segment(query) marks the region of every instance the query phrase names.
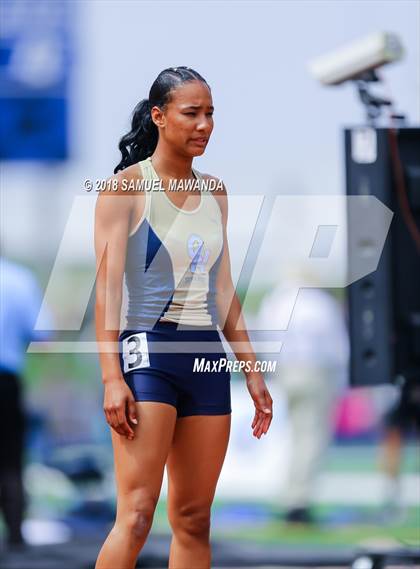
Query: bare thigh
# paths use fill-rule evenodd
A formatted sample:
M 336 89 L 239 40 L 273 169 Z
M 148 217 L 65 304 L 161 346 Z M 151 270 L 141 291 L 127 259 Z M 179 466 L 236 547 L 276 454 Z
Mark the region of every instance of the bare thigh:
M 168 517 L 175 526 L 184 515 L 191 518 L 195 515 L 202 518 L 210 507 L 214 497 L 217 483 L 223 464 L 227 449 L 230 434 L 231 420 L 231 414 L 226 415 L 206 415 L 183 417 L 178 419 L 176 423 L 174 437 L 169 453 L 167 462 L 168 482 Z
M 117 522 L 134 509 L 140 509 L 153 510 L 160 494 L 165 464 L 173 436 L 177 413 L 175 407 L 163 402 L 136 402 L 138 424 L 134 426 L 135 437 L 131 442 L 111 429 L 113 447 L 114 451 L 114 462 L 117 490 Z

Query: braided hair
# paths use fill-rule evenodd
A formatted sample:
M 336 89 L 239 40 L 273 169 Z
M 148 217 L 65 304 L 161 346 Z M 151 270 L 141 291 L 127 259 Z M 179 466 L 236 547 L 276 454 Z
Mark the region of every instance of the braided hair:
M 151 87 L 149 94 L 149 98 L 141 100 L 135 107 L 132 115 L 131 130 L 121 138 L 118 146 L 122 156 L 121 160 L 114 170 L 114 174 L 126 168 L 131 165 L 147 158 L 153 153 L 157 145 L 158 139 L 158 129 L 152 120 L 151 115 L 151 110 L 153 106 L 157 106 L 162 109 L 170 102 L 170 92 L 182 84 L 188 82 L 196 80 L 202 81 L 210 88 L 204 78 L 198 72 L 188 67 L 183 66 L 167 68 L 160 72 Z

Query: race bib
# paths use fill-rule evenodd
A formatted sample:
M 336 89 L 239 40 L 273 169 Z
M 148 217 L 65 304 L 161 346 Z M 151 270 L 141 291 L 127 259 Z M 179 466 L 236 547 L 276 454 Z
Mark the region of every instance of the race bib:
M 138 369 L 148 367 L 150 366 L 148 347 L 146 332 L 143 332 L 129 336 L 122 341 L 122 346 L 123 350 L 122 353 L 124 365 L 124 373 L 126 373 Z

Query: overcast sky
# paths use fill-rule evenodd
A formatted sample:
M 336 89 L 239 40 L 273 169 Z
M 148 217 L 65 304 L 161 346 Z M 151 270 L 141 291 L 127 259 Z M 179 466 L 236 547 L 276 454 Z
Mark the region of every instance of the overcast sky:
M 412 123 L 418 123 L 420 110 L 419 2 L 347 1 L 202 2 L 117 2 L 97 1 L 81 4 L 83 52 L 79 68 L 87 73 L 80 86 L 89 103 L 86 107 L 91 127 L 87 131 L 90 141 L 98 149 L 93 161 L 102 174 L 108 173 L 118 156 L 115 150 L 118 138 L 127 127 L 129 114 L 138 100 L 147 96 L 150 85 L 161 69 L 169 66 L 186 65 L 197 69 L 211 85 L 215 109 L 215 129 L 204 156 L 196 160 L 197 167 L 224 178 L 231 191 L 252 193 L 276 188 L 280 191 L 327 192 L 335 193 L 342 190 L 341 166 L 342 148 L 341 127 L 364 121 L 364 113 L 351 84 L 335 88 L 323 88 L 308 73 L 307 62 L 314 57 L 334 49 L 347 42 L 377 31 L 390 31 L 398 34 L 406 49 L 406 58 L 401 62 L 383 69 L 383 73 L 400 110 L 406 112 Z

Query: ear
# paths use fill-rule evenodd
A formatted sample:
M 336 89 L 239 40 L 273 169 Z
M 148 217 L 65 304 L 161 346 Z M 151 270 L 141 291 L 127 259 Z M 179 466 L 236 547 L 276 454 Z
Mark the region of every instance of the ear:
M 164 114 L 159 107 L 155 106 L 151 108 L 151 114 L 152 120 L 157 127 L 160 128 L 164 128 L 166 125 L 166 119 Z

